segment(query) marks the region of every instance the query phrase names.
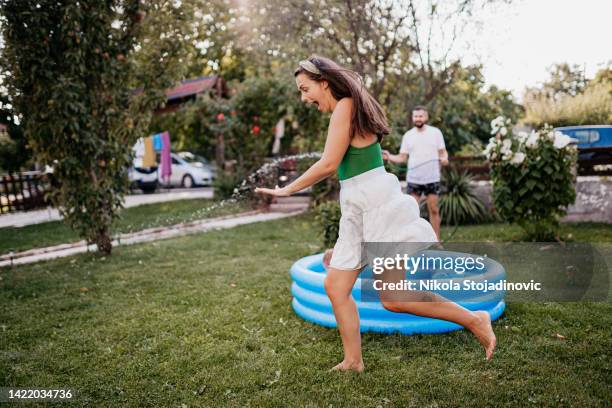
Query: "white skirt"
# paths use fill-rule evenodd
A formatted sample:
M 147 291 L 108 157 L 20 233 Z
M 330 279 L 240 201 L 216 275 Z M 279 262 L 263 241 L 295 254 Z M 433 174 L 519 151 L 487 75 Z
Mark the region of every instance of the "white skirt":
M 438 242 L 435 232 L 430 223 L 420 217 L 419 205 L 413 197 L 402 192 L 400 183 L 397 177 L 381 166 L 345 180 L 340 181 L 340 198 L 341 216 L 339 228 L 339 236 L 334 248 L 332 257 L 330 261 L 330 267 L 343 270 L 355 270 L 363 267 L 362 252 L 362 242 L 399 242 L 432 243 Z

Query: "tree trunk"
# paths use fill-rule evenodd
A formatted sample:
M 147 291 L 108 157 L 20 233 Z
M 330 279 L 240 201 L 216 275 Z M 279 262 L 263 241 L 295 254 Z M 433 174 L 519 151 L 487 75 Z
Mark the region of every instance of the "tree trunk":
M 216 150 L 216 160 L 217 166 L 222 169 L 225 161 L 225 148 L 224 137 L 223 133 L 218 133 L 217 137 Z
M 112 250 L 112 241 L 110 237 L 109 232 L 107 228 L 104 228 L 99 230 L 98 234 L 95 238 L 95 242 L 99 252 L 105 255 L 110 255 Z

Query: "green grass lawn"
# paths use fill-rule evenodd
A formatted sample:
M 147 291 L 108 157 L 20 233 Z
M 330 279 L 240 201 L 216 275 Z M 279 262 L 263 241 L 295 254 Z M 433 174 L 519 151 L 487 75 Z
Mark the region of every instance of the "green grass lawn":
M 250 207 L 240 203 L 229 203 L 222 206 L 218 206 L 219 201 L 214 201 L 210 199 L 190 199 L 162 203 L 150 204 L 124 209 L 121 213 L 121 218 L 116 221 L 113 230 L 113 234 L 133 232 L 153 227 L 171 225 L 200 219 L 220 216 L 238 212 L 250 210 Z M 77 234 L 61 221 L 53 221 L 28 226 L 0 228 L 0 255 L 13 251 L 21 251 L 29 249 L 67 243 L 81 240 Z
M 359 374 L 326 371 L 342 359 L 341 343 L 337 331 L 307 323 L 296 316 L 291 309 L 289 268 L 296 259 L 321 250 L 311 214 L 296 217 L 115 249 L 111 258 L 91 254 L 0 270 L 0 386 L 46 387 L 69 386 L 78 392 L 77 406 L 229 407 L 453 407 L 516 406 L 584 407 L 609 406 L 612 306 L 608 303 L 531 303 L 509 304 L 503 316 L 494 324 L 499 346 L 493 362 L 486 362 L 480 344 L 467 332 L 417 336 L 366 334 L 362 337 L 366 372 Z M 509 239 L 516 231 L 500 225 L 461 227 L 459 234 L 497 240 Z M 564 226 L 568 231 L 583 237 L 611 237 L 601 225 Z

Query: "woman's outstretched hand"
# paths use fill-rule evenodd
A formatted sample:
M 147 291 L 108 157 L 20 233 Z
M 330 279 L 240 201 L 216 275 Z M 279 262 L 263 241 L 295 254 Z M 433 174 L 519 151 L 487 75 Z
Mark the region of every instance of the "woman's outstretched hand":
M 287 187 L 280 188 L 279 189 L 278 184 L 275 189 L 257 187 L 254 191 L 257 193 L 267 194 L 275 196 L 289 196 L 292 194 L 285 188 Z

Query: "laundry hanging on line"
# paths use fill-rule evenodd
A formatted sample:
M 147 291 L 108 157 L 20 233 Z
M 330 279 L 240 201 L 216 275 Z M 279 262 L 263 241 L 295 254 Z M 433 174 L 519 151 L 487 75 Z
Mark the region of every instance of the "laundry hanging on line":
M 158 163 L 157 153 L 160 153 L 160 158 L 159 160 L 161 167 L 160 175 L 164 178 L 169 178 L 172 173 L 171 160 L 171 146 L 169 132 L 165 131 L 148 137 L 138 139 L 134 147 L 135 157 L 135 162 L 138 163 L 137 167 L 156 167 Z
M 142 167 L 146 168 L 151 167 L 155 167 L 157 164 L 156 155 L 154 150 L 152 138 L 148 137 L 144 139 L 144 154 L 142 158 Z
M 160 152 L 163 148 L 162 133 L 159 133 L 152 136 L 153 140 L 153 145 L 154 149 L 156 152 Z
M 160 137 L 162 146 L 161 151 L 161 173 L 162 179 L 168 180 L 172 173 L 170 139 L 169 133 L 170 132 L 166 131 L 162 133 L 161 132 Z

